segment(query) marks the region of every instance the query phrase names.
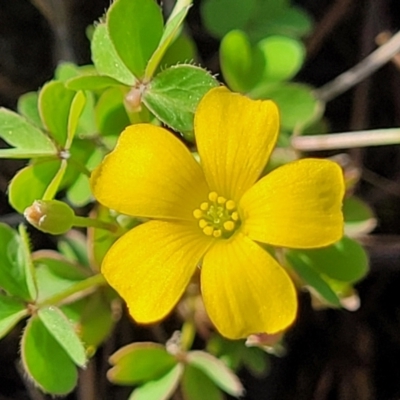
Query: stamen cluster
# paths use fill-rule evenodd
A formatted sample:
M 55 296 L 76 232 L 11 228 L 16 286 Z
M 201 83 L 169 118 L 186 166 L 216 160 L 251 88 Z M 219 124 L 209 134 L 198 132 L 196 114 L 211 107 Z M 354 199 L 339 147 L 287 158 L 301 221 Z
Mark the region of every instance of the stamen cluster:
M 228 238 L 234 233 L 240 224 L 239 214 L 237 210 L 236 204 L 234 201 L 218 195 L 216 192 L 210 192 L 208 196 L 208 201 L 201 203 L 199 207 L 193 211 L 193 215 L 198 221 L 198 225 L 205 235 L 217 238 L 221 237 Z

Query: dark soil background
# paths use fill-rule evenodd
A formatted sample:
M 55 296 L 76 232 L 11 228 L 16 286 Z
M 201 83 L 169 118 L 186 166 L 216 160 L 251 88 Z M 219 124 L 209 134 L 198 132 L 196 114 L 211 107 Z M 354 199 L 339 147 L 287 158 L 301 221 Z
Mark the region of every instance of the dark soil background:
M 358 287 L 362 306 L 357 312 L 337 311 L 312 311 L 307 294 L 302 295 L 300 316 L 297 324 L 287 336 L 288 354 L 283 358 L 272 358 L 272 371 L 266 378 L 256 379 L 246 371 L 241 371 L 241 376 L 247 390 L 246 400 L 400 400 L 400 146 L 383 147 L 349 151 L 349 155 L 361 174 L 361 180 L 356 192 L 374 208 L 379 220 L 379 225 L 367 242 L 371 260 L 371 273 Z M 36 89 L 52 77 L 55 66 L 60 59 L 82 64 L 90 62 L 89 44 L 85 35 L 85 28 L 101 15 L 109 4 L 109 0 L 0 0 L 0 105 L 14 109 L 19 95 Z M 308 61 L 297 78 L 318 88 L 355 64 L 376 48 L 375 39 L 380 32 L 388 30 L 394 33 L 400 29 L 400 0 L 297 0 L 298 4 L 303 6 L 316 20 L 316 28 L 312 36 L 307 39 Z M 389 63 L 358 86 L 328 103 L 326 113 L 333 132 L 400 126 L 400 71 L 393 63 Z M 113 387 L 106 382 L 107 357 L 120 346 L 135 340 L 154 339 L 149 332 L 135 330 L 124 317 L 119 323 L 114 335 L 98 352 L 94 360 L 81 376 L 79 387 L 68 399 L 91 400 L 122 400 L 128 397 L 130 389 Z M 18 342 L 21 330 L 21 325 L 0 342 L 0 400 L 38 400 L 49 399 L 31 386 L 20 369 L 18 358 Z M 190 29 L 197 43 L 203 65 L 218 73 L 217 42 L 208 35 L 202 27 L 198 9 L 200 1 L 196 1 L 188 20 Z M 25 162 L 0 160 L 0 221 L 15 225 L 23 219 L 8 206 L 6 193 L 8 181 Z M 54 247 L 52 239 L 32 230 L 34 248 Z M 165 0 L 165 5 L 170 6 L 171 1 Z

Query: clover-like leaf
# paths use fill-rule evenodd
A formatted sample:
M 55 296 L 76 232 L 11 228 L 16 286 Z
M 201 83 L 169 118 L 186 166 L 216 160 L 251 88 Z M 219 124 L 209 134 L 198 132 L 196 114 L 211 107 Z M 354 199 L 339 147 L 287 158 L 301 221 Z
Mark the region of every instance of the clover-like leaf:
M 11 149 L 0 149 L 0 158 L 25 158 L 51 156 L 57 154 L 57 149 L 51 140 L 39 129 L 34 126 L 23 117 L 14 112 L 4 108 L 0 108 L 0 137 L 11 146 L 15 147 Z
M 186 139 L 193 140 L 193 127 L 194 113 L 201 98 L 212 88 L 218 86 L 218 82 L 208 72 L 201 68 L 191 65 L 179 65 L 167 69 L 158 74 L 149 84 L 145 90 L 143 96 L 143 102 L 153 114 L 163 122 L 172 128 L 182 133 Z
M 172 13 L 165 25 L 164 31 L 159 44 L 157 48 L 151 57 L 146 67 L 145 74 L 145 79 L 150 79 L 153 75 L 160 63 L 163 57 L 171 43 L 175 39 L 191 5 L 192 0 L 179 0 L 176 4 Z
M 183 395 L 185 400 L 223 400 L 224 397 L 221 391 L 209 377 L 205 373 L 200 370 L 189 364 L 185 368 L 182 378 L 181 386 Z
M 60 81 L 50 81 L 44 85 L 39 94 L 39 110 L 43 123 L 50 135 L 54 138 L 58 145 L 62 147 L 66 144 L 68 132 L 68 122 L 71 105 L 75 96 L 75 92 L 66 88 L 64 83 Z
M 376 227 L 377 221 L 370 207 L 364 202 L 360 199 L 354 196 L 350 196 L 352 197 L 345 198 L 343 204 L 343 209 L 345 224 L 345 232 L 348 236 L 352 237 L 356 237 L 359 235 L 366 234 L 372 231 Z
M 131 86 L 135 84 L 136 80 L 135 76 L 132 73 L 126 66 L 119 56 L 110 38 L 106 24 L 98 24 L 95 29 L 91 45 L 92 59 L 97 71 L 101 75 L 108 76 L 114 80 L 120 82 L 125 85 Z
M 38 316 L 34 316 L 29 321 L 22 335 L 21 348 L 21 355 L 23 368 L 31 380 L 45 392 L 55 395 L 64 395 L 72 391 L 76 384 L 78 376 L 76 367 L 67 353 L 53 336 L 42 322 Z
M 287 254 L 287 258 L 291 265 L 294 270 L 303 280 L 306 284 L 317 292 L 325 301 L 333 306 L 337 307 L 341 306 L 340 300 L 338 296 L 326 280 L 324 280 L 318 272 L 310 266 L 308 260 L 301 255 L 296 252 L 298 251 L 292 251 Z
M 227 393 L 236 397 L 243 395 L 244 389 L 238 378 L 222 361 L 209 354 L 202 351 L 192 351 L 187 354 L 186 360 L 191 366 L 200 370 L 220 388 Z
M 22 214 L 26 208 L 32 205 L 35 200 L 42 199 L 48 187 L 60 169 L 62 162 L 58 159 L 43 159 L 28 166 L 19 171 L 13 178 L 9 186 L 9 202 L 18 212 Z
M 164 25 L 161 10 L 157 3 L 153 0 L 116 0 L 109 9 L 107 15 L 107 24 L 109 35 L 116 51 L 123 62 L 136 78 L 143 78 L 147 64 L 160 42 L 163 33 Z
M 22 301 L 0 294 L 0 339 L 4 337 L 21 319 L 25 317 L 28 313 L 27 309 L 25 305 Z
M 182 375 L 184 367 L 182 364 L 176 364 L 171 370 L 161 377 L 155 380 L 149 381 L 136 389 L 132 393 L 128 400 L 168 400 L 172 395 L 175 391 L 178 385 Z
M 54 306 L 49 306 L 38 309 L 38 316 L 43 324 L 58 343 L 64 349 L 75 364 L 82 367 L 86 364 L 87 360 L 85 349 L 82 343 L 70 322 L 60 309 Z
M 296 255 L 309 265 L 312 268 L 320 273 L 324 274 L 330 278 L 339 281 L 353 283 L 358 281 L 364 277 L 368 271 L 368 258 L 366 253 L 362 246 L 357 242 L 347 237 L 343 237 L 340 241 L 330 246 L 318 249 L 296 250 Z
M 154 343 L 146 342 L 140 343 L 133 343 L 123 347 L 111 356 L 109 361 L 114 366 L 107 373 L 108 378 L 111 382 L 119 384 L 140 384 L 149 381 L 156 380 L 163 376 L 175 366 L 177 365 L 176 359 L 166 351 L 164 346 Z
M 4 224 L 0 223 L 0 287 L 8 293 L 16 297 L 27 301 L 31 301 L 35 299 L 36 295 L 32 264 L 30 259 L 29 246 L 27 242 L 26 232 L 21 228 L 22 237 L 15 230 Z

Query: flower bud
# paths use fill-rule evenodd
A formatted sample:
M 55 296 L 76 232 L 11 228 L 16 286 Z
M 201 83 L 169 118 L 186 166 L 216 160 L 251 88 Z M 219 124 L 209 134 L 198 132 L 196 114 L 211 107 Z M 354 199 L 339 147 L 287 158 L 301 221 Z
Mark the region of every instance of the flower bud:
M 29 223 L 41 231 L 55 235 L 59 234 L 63 234 L 69 231 L 73 225 L 75 217 L 74 211 L 66 203 L 56 200 L 36 200 L 31 206 L 25 209 L 24 214 Z

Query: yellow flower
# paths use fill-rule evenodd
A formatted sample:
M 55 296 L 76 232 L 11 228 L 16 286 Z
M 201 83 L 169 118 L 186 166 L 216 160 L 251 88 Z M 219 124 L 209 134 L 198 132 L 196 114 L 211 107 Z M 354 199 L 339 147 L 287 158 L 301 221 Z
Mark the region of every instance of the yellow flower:
M 344 191 L 342 172 L 336 164 L 327 160 L 305 159 L 286 164 L 257 181 L 267 162 L 277 139 L 279 127 L 278 109 L 272 101 L 254 101 L 220 87 L 207 93 L 201 101 L 195 115 L 195 134 L 201 162 L 197 163 L 183 143 L 165 129 L 148 124 L 139 124 L 128 127 L 121 135 L 115 149 L 94 172 L 91 179 L 93 193 L 100 203 L 121 213 L 152 219 L 122 236 L 111 248 L 103 261 L 102 270 L 105 277 L 127 303 L 132 317 L 139 323 L 150 323 L 163 319 L 178 302 L 196 269 L 201 264 L 201 291 L 209 317 L 222 335 L 232 339 L 242 338 L 254 333 L 275 333 L 288 327 L 295 319 L 297 308 L 296 292 L 292 282 L 285 271 L 272 256 L 261 247 L 258 242 L 280 247 L 309 248 L 326 246 L 340 239 L 343 231 L 341 204 Z

